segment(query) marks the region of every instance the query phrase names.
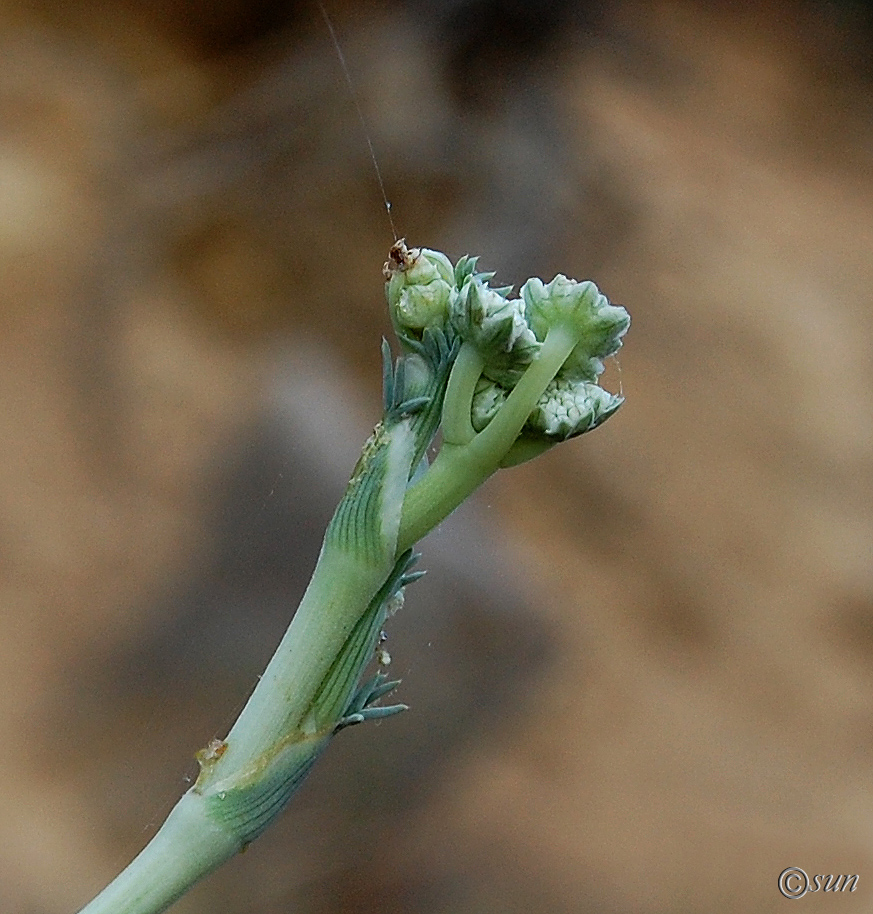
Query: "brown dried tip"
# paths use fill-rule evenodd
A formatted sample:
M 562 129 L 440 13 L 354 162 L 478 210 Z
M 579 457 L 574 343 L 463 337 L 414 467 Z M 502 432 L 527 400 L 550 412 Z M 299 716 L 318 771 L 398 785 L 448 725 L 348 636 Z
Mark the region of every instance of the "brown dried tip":
M 405 238 L 401 238 L 394 243 L 389 250 L 388 259 L 383 266 L 383 275 L 387 282 L 395 272 L 399 271 L 404 272 L 412 266 L 420 255 L 420 250 L 416 248 L 410 249 L 406 246 Z
M 229 745 L 223 740 L 213 738 L 205 748 L 200 750 L 195 753 L 195 757 L 202 769 L 218 760 L 224 753 Z

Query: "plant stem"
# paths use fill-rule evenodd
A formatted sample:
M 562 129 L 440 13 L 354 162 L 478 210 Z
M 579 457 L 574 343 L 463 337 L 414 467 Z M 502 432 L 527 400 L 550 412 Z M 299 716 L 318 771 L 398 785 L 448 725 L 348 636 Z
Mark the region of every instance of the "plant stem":
M 471 406 L 476 384 L 481 376 L 485 361 L 472 343 L 464 342 L 460 349 L 448 380 L 443 407 L 441 426 L 442 431 L 443 445 L 466 445 L 477 435 L 471 421 Z
M 124 871 L 82 910 L 81 914 L 139 914 L 163 911 L 186 892 L 196 881 L 214 870 L 241 849 L 242 843 L 209 815 L 202 797 L 189 792 L 182 797 L 159 830 L 149 843 Z
M 555 376 L 578 341 L 574 334 L 559 324 L 550 329 L 539 352 L 488 425 L 466 442 L 458 443 L 444 442 L 434 462 L 422 478 L 405 495 L 398 537 L 398 550 L 409 548 L 449 515 L 480 485 L 499 468 L 500 462 L 509 451 L 548 384 Z M 472 357 L 461 359 L 468 345 L 464 343 L 450 377 L 443 414 L 451 411 L 453 416 L 464 410 L 470 416 L 472 395 L 478 375 L 469 382 L 476 363 Z M 453 385 L 455 370 L 460 372 L 462 380 Z M 451 399 L 449 394 L 465 392 L 457 401 Z M 460 428 L 460 422 L 453 418 L 454 428 Z
M 596 379 L 601 356 L 616 352 L 630 320 L 625 310 L 609 305 L 593 283 L 577 283 L 559 274 L 548 286 L 533 278 L 523 287 L 524 301 L 507 302 L 503 291 L 487 289 L 491 273 L 475 274 L 475 258 L 462 259 L 454 269 L 443 253 L 408 248 L 399 240 L 389 254 L 387 291 L 392 322 L 409 354 L 393 362 L 389 344 L 383 340 L 383 416 L 364 448 L 327 530 L 312 579 L 281 642 L 226 739 L 213 741 L 197 755 L 201 774 L 144 850 L 79 914 L 160 914 L 199 880 L 260 835 L 280 812 L 339 729 L 406 709 L 377 703 L 397 685 L 380 670 L 370 678 L 362 675 L 375 652 L 384 620 L 402 603 L 404 588 L 424 572 L 410 571 L 418 558 L 411 547 L 446 517 L 498 468 L 528 459 L 566 437 L 589 430 L 614 412 L 622 398 L 592 399 L 585 383 L 579 382 L 564 399 L 566 376 L 550 390 L 550 384 L 578 344 L 582 353 L 581 367 Z M 481 375 L 520 378 L 511 388 L 496 391 L 496 413 L 478 434 L 472 423 L 472 403 Z M 428 308 L 427 326 L 402 320 L 403 298 Z M 441 426 L 443 443 L 431 468 L 424 457 Z M 535 357 L 528 361 L 541 335 L 533 321 L 549 328 Z M 544 432 L 538 417 L 551 410 Z
M 147 847 L 81 914 L 158 914 L 182 895 L 186 889 L 257 837 L 281 811 L 343 721 L 346 710 L 372 652 L 385 614 L 385 603 L 401 584 L 410 555 L 397 556 L 396 538 L 415 442 L 410 420 L 401 418 L 389 426 L 381 423 L 366 447 L 327 531 L 315 572 L 289 628 L 226 740 L 216 741 L 198 755 L 202 771 L 196 783 L 181 799 Z

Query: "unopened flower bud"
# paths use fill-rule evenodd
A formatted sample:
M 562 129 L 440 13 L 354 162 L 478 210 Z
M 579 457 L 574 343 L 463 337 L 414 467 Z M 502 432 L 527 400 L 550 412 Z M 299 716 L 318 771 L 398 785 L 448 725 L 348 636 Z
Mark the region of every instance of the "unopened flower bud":
M 569 326 L 580 341 L 565 364 L 562 374 L 566 377 L 595 381 L 603 370 L 602 359 L 617 352 L 621 345 L 621 339 L 630 326 L 630 317 L 624 308 L 611 304 L 591 281 L 578 282 L 559 274 L 546 285 L 539 279 L 531 278 L 522 286 L 521 293 L 525 302 L 527 319 L 537 339 L 544 340 L 550 328 L 557 325 Z
M 402 239 L 392 247 L 388 261 L 385 265 L 386 285 L 386 294 L 394 326 L 404 334 L 410 331 L 418 337 L 423 329 L 430 326 L 442 327 L 447 319 L 450 298 L 454 283 L 454 271 L 451 263 L 444 254 L 427 249 L 407 248 Z

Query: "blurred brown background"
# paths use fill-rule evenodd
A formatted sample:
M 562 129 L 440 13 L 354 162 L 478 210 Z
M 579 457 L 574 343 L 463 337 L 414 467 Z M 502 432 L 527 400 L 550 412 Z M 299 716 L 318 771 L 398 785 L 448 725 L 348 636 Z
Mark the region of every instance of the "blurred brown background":
M 619 363 L 627 404 L 602 430 L 497 478 L 422 545 L 429 577 L 412 589 L 387 642 L 409 714 L 342 734 L 282 819 L 255 846 L 192 891 L 175 911 L 435 914 L 761 912 L 869 911 L 873 897 L 873 258 L 873 112 L 870 9 L 851 3 L 568 2 L 467 0 L 329 3 L 401 235 L 451 254 L 478 253 L 505 283 L 557 272 L 595 280 L 635 321 Z M 274 1 L 8 2 L 0 15 L 0 911 L 45 914 L 76 911 L 145 844 L 194 773 L 193 751 L 227 730 L 282 632 L 312 568 L 323 528 L 379 408 L 379 337 L 387 331 L 380 269 L 392 237 L 354 105 L 317 5 Z M 782 899 L 776 876 L 791 864 L 813 873 L 860 874 L 854 895 Z

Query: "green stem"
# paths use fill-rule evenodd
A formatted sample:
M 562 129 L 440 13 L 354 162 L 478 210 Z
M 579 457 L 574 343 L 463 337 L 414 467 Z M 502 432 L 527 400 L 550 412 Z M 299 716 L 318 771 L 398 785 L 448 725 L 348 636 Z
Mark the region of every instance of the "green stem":
M 79 914 L 156 914 L 163 911 L 179 898 L 198 880 L 214 870 L 241 849 L 243 843 L 210 816 L 203 798 L 188 792 L 183 796 L 150 842 L 125 870 L 82 910 Z
M 517 438 L 540 397 L 562 366 L 578 341 L 577 336 L 569 329 L 559 325 L 550 329 L 541 349 L 487 427 L 465 443 L 445 442 L 432 465 L 425 474 L 407 493 L 404 501 L 398 537 L 398 551 L 409 548 L 444 519 L 494 472 Z M 463 410 L 470 416 L 473 386 L 477 377 L 470 386 L 469 378 L 475 364 L 471 357 L 460 364 L 461 380 L 453 386 L 454 375 L 466 347 L 465 342 L 450 378 L 443 412 L 456 416 Z M 454 401 L 449 397 L 452 391 L 463 392 L 463 398 Z M 462 424 L 454 417 L 455 429 Z
M 396 536 L 416 441 L 409 419 L 401 419 L 388 427 L 381 424 L 367 445 L 327 531 L 315 572 L 292 622 L 240 716 L 225 740 L 216 741 L 200 754 L 201 774 L 194 786 L 184 795 L 147 847 L 81 914 L 159 914 L 197 881 L 257 837 L 286 804 L 339 726 L 373 649 L 384 614 L 385 603 L 400 583 L 409 555 L 397 557 Z
M 471 421 L 471 405 L 476 384 L 481 376 L 485 361 L 474 345 L 469 342 L 464 342 L 457 356 L 449 378 L 444 401 L 441 423 L 443 442 L 452 445 L 466 445 L 477 435 Z
M 300 729 L 320 685 L 362 611 L 384 580 L 386 573 L 383 569 L 370 567 L 345 554 L 326 548 L 322 553 L 312 578 L 291 623 L 244 709 L 226 737 L 227 748 L 211 770 L 209 783 L 221 780 L 258 764 L 265 753 L 287 734 Z

